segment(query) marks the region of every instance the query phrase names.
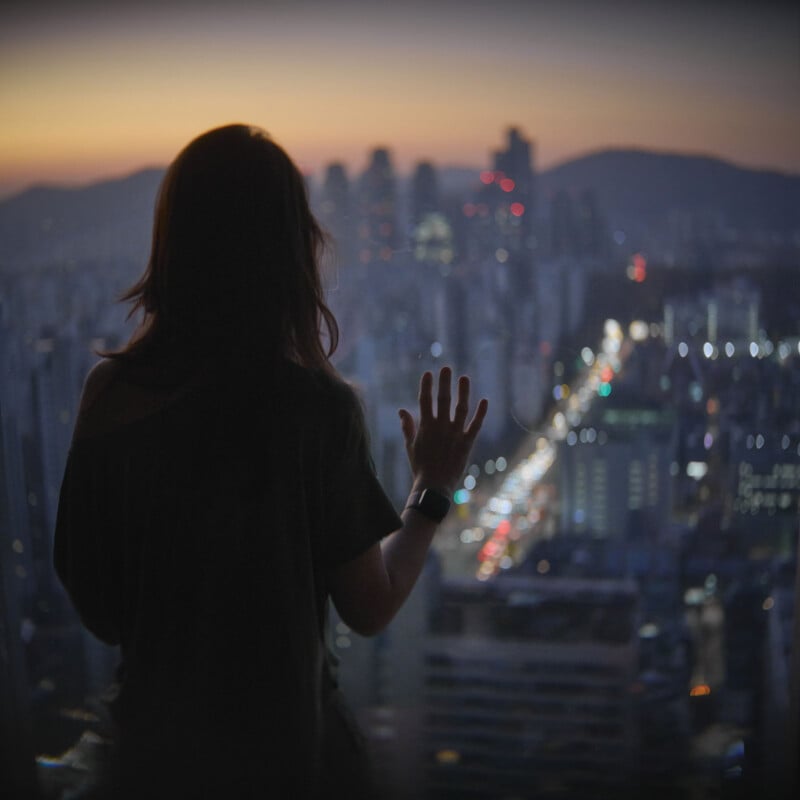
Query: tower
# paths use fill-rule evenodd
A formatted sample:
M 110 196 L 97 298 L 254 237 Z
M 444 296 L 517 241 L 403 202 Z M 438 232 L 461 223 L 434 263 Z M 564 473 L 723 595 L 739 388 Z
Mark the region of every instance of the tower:
M 344 267 L 352 262 L 355 243 L 355 228 L 352 210 L 350 181 L 343 164 L 335 162 L 328 165 L 324 179 L 319 213 L 320 221 L 333 238 L 335 250 L 339 264 Z
M 432 163 L 423 161 L 417 165 L 412 179 L 411 222 L 414 227 L 418 226 L 427 216 L 439 211 L 438 177 Z
M 384 148 L 378 148 L 373 151 L 369 166 L 361 177 L 360 186 L 361 217 L 358 232 L 359 260 L 364 264 L 390 261 L 398 242 L 397 231 L 397 205 L 396 182 L 389 151 Z

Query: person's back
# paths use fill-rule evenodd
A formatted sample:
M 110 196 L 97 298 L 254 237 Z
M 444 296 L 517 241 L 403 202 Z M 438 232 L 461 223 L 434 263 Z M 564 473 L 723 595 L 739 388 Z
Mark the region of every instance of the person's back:
M 350 511 L 343 531 L 342 482 L 363 478 L 365 459 L 353 394 L 330 377 L 284 362 L 256 374 L 206 373 L 184 386 L 164 388 L 146 385 L 124 365 L 105 362 L 96 371 L 95 388 L 79 422 L 64 483 L 56 544 L 56 565 L 88 627 L 103 640 L 121 645 L 123 664 L 112 714 L 119 727 L 124 785 L 161 783 L 172 774 L 182 785 L 239 779 L 246 787 L 274 783 L 278 775 L 297 789 L 315 774 L 326 692 L 333 685 L 324 668 L 325 572 L 372 542 L 354 540 L 359 528 Z M 383 520 L 383 536 L 398 525 L 394 511 L 363 491 L 364 518 Z

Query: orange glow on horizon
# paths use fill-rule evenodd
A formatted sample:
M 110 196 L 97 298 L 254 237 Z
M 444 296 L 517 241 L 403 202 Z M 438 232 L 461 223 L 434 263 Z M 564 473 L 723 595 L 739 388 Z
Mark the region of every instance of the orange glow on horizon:
M 712 154 L 740 163 L 766 167 L 766 161 L 800 172 L 800 109 L 785 98 L 795 97 L 798 81 L 785 67 L 783 49 L 759 64 L 760 78 L 739 61 L 736 37 L 685 53 L 681 64 L 675 64 L 674 51 L 647 49 L 649 69 L 630 69 L 637 52 L 618 48 L 613 30 L 589 49 L 575 25 L 543 12 L 525 12 L 513 27 L 431 11 L 431 26 L 420 26 L 416 15 L 364 6 L 328 16 L 320 8 L 277 12 L 266 7 L 180 14 L 165 1 L 163 11 L 150 8 L 103 13 L 50 11 L 52 19 L 11 20 L 0 33 L 0 105 L 5 111 L 0 133 L 0 196 L 32 182 L 84 182 L 168 163 L 187 142 L 210 127 L 235 121 L 262 125 L 306 171 L 318 174 L 330 161 L 343 161 L 353 174 L 365 168 L 372 147 L 388 146 L 397 170 L 408 173 L 420 159 L 487 170 L 506 126 L 515 125 L 536 142 L 535 167 L 540 170 L 587 152 L 611 146 Z M 698 75 L 687 80 L 689 64 L 697 64 Z M 741 70 L 748 80 L 738 80 L 732 69 Z

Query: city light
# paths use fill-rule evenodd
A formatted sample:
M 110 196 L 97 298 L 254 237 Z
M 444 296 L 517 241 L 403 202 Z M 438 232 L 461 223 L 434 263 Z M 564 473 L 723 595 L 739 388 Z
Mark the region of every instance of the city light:
M 645 282 L 646 274 L 647 261 L 643 254 L 637 252 L 632 258 L 627 270 L 627 277 L 632 281 L 639 283 Z
M 708 472 L 708 464 L 704 462 L 691 461 L 686 464 L 686 475 L 696 480 L 702 479 Z
M 436 759 L 439 763 L 449 765 L 457 764 L 460 761 L 461 757 L 458 751 L 451 749 L 446 749 L 436 752 Z
M 650 335 L 650 326 L 645 322 L 641 320 L 633 320 L 629 326 L 629 334 L 632 340 L 638 342 L 645 341 Z
M 457 505 L 462 505 L 468 503 L 470 499 L 470 492 L 466 488 L 457 490 L 454 494 L 454 503 Z
M 639 629 L 638 634 L 640 638 L 647 639 L 652 639 L 657 637 L 660 633 L 660 629 L 658 625 L 654 623 L 644 623 Z

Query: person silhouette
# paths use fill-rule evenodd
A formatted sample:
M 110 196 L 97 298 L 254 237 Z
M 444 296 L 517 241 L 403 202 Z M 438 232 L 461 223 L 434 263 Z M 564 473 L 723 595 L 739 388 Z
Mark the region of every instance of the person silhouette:
M 408 503 L 399 516 L 376 478 L 361 402 L 330 363 L 338 338 L 337 324 L 323 297 L 319 261 L 325 237 L 310 210 L 303 176 L 288 156 L 262 129 L 240 124 L 211 129 L 188 144 L 168 168 L 157 197 L 150 259 L 142 278 L 122 296 L 141 319 L 128 343 L 104 354 L 86 378 L 60 493 L 54 548 L 55 569 L 85 627 L 102 641 L 120 647 L 120 662 L 109 707 L 114 724 L 114 758 L 103 790 L 111 797 L 369 797 L 374 788 L 362 738 L 339 692 L 324 642 L 329 598 L 343 621 L 359 634 L 373 635 L 387 627 L 415 584 L 488 409 L 481 399 L 469 420 L 469 378 L 454 380 L 449 367 L 420 377 L 418 415 L 401 408 L 399 418 L 413 481 Z

